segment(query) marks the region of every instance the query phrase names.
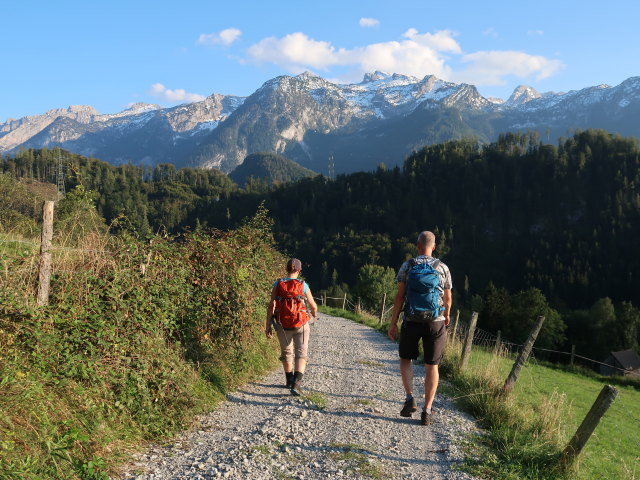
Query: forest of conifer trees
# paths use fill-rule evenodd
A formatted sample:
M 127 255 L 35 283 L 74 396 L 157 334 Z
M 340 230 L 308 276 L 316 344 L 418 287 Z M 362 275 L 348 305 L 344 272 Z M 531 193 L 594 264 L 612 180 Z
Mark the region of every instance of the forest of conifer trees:
M 167 164 L 151 167 L 127 165 L 116 166 L 57 150 L 26 150 L 2 161 L 1 170 L 16 178 L 55 182 L 55 163 L 60 156 L 66 167 L 67 190 L 80 184 L 95 192 L 98 210 L 108 223 L 125 216 L 130 228 L 142 236 L 161 230 L 170 232 L 207 227 L 221 229 L 233 228 L 264 203 L 274 221 L 274 233 L 281 250 L 303 259 L 306 278 L 314 285 L 314 290 L 353 294 L 359 273 L 367 264 L 396 269 L 413 251 L 418 231 L 432 229 L 439 239 L 436 254 L 452 268 L 456 304 L 482 310 L 480 326 L 517 335 L 522 331 L 514 326 L 526 303 L 552 309 L 559 319 L 548 326 L 549 345 L 560 347 L 572 342 L 596 358 L 616 349 L 637 348 L 640 341 L 640 258 L 634 250 L 640 233 L 640 148 L 637 141 L 590 129 L 559 141 L 558 145 L 542 144 L 535 134 L 504 134 L 493 144 L 481 145 L 474 139 L 452 141 L 425 147 L 409 156 L 402 167 L 343 175 L 331 180 L 322 176 L 274 186 L 256 180 L 239 189 L 227 176 L 217 170 L 179 169 Z

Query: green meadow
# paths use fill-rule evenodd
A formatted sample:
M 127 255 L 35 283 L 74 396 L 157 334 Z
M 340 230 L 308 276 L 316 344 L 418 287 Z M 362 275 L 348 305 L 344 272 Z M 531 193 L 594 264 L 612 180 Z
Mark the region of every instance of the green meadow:
M 512 393 L 511 408 L 527 416 L 539 415 L 552 417 L 555 421 L 546 423 L 548 429 L 557 429 L 553 432 L 545 432 L 554 438 L 561 450 L 567 444 L 593 404 L 603 386 L 607 384 L 613 385 L 619 392 L 612 406 L 603 417 L 579 458 L 574 472 L 568 473 L 568 478 L 591 479 L 636 479 L 640 474 L 640 382 L 634 383 L 615 377 L 600 376 L 587 371 L 571 370 L 538 361 L 532 357 L 523 369 Z M 507 357 L 497 357 L 478 347 L 472 351 L 467 375 L 484 375 L 489 371 L 501 381 L 505 380 L 511 369 L 514 359 Z

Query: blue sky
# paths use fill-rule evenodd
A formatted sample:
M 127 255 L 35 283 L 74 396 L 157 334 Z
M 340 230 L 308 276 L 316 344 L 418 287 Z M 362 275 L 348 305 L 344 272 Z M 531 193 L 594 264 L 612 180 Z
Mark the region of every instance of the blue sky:
M 506 99 L 517 85 L 527 84 L 541 92 L 573 90 L 604 83 L 615 86 L 629 77 L 640 75 L 639 34 L 640 2 L 629 0 L 605 2 L 564 0 L 529 2 L 501 1 L 334 1 L 313 2 L 295 1 L 153 1 L 141 0 L 43 1 L 24 0 L 3 3 L 0 18 L 0 122 L 71 105 L 92 105 L 101 113 L 115 113 L 138 101 L 169 106 L 200 99 L 213 93 L 249 95 L 269 79 L 281 74 L 296 74 L 307 69 L 335 82 L 358 83 L 366 71 L 380 70 L 422 77 L 430 73 L 446 80 L 476 84 L 481 94 Z

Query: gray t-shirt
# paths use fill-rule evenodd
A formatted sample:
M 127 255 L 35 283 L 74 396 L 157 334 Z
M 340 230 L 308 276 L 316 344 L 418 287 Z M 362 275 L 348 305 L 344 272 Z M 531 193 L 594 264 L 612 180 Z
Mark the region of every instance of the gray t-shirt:
M 431 256 L 421 255 L 414 258 L 416 264 L 427 263 L 433 266 L 434 262 L 437 262 L 434 268 L 440 275 L 440 283 L 439 288 L 441 293 L 439 301 L 440 306 L 444 306 L 443 295 L 444 290 L 448 289 L 448 290 L 452 289 L 452 282 L 449 268 L 442 262 Z M 406 283 L 409 270 L 411 268 L 410 261 L 406 261 L 401 266 L 396 277 L 396 281 Z M 444 321 L 444 316 L 441 316 L 433 321 Z

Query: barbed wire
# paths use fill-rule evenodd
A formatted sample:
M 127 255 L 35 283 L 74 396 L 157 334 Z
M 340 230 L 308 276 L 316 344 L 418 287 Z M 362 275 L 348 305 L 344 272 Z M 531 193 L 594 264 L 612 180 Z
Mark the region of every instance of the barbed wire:
M 18 239 L 0 239 L 0 243 L 18 243 L 31 245 L 40 246 L 42 242 L 26 241 L 28 240 Z
M 574 359 L 576 358 L 617 370 L 623 372 L 627 375 L 631 375 L 635 377 L 640 377 L 640 374 L 635 372 L 586 357 L 573 353 L 533 346 L 532 350 L 544 351 L 554 353 L 572 356 Z M 476 327 L 472 344 L 482 346 L 495 346 L 498 337 L 486 331 Z M 467 323 L 460 319 L 458 326 L 457 334 L 464 330 L 464 335 L 461 335 L 462 338 L 466 337 L 469 327 Z M 501 339 L 499 344 L 510 346 L 507 348 L 516 347 L 523 347 L 523 344 L 520 344 Z
M 596 365 L 604 366 L 634 377 L 640 377 L 640 373 L 635 372 L 577 354 L 563 351 L 533 346 L 531 355 L 534 359 L 534 351 L 553 353 L 561 355 L 566 355 L 574 359 L 579 359 L 585 362 L 590 362 L 592 367 Z M 498 336 L 481 328 L 476 327 L 472 344 L 489 348 L 497 346 Z M 506 339 L 500 338 L 500 348 L 505 349 L 507 354 L 513 354 L 525 345 L 513 342 Z M 464 340 L 468 334 L 469 324 L 463 320 L 458 320 L 456 335 L 460 340 Z M 347 298 L 330 297 L 320 297 L 320 300 L 335 300 L 344 302 L 344 304 L 354 310 L 356 309 L 356 305 Z M 393 309 L 393 305 L 383 312 L 382 319 Z
M 90 249 L 69 247 L 57 246 L 52 245 L 48 250 L 71 251 L 78 251 L 96 253 L 110 254 L 114 252 L 103 250 Z M 31 245 L 39 247 L 41 246 L 41 242 L 34 242 L 22 240 L 12 240 L 0 239 L 0 243 L 18 243 Z

